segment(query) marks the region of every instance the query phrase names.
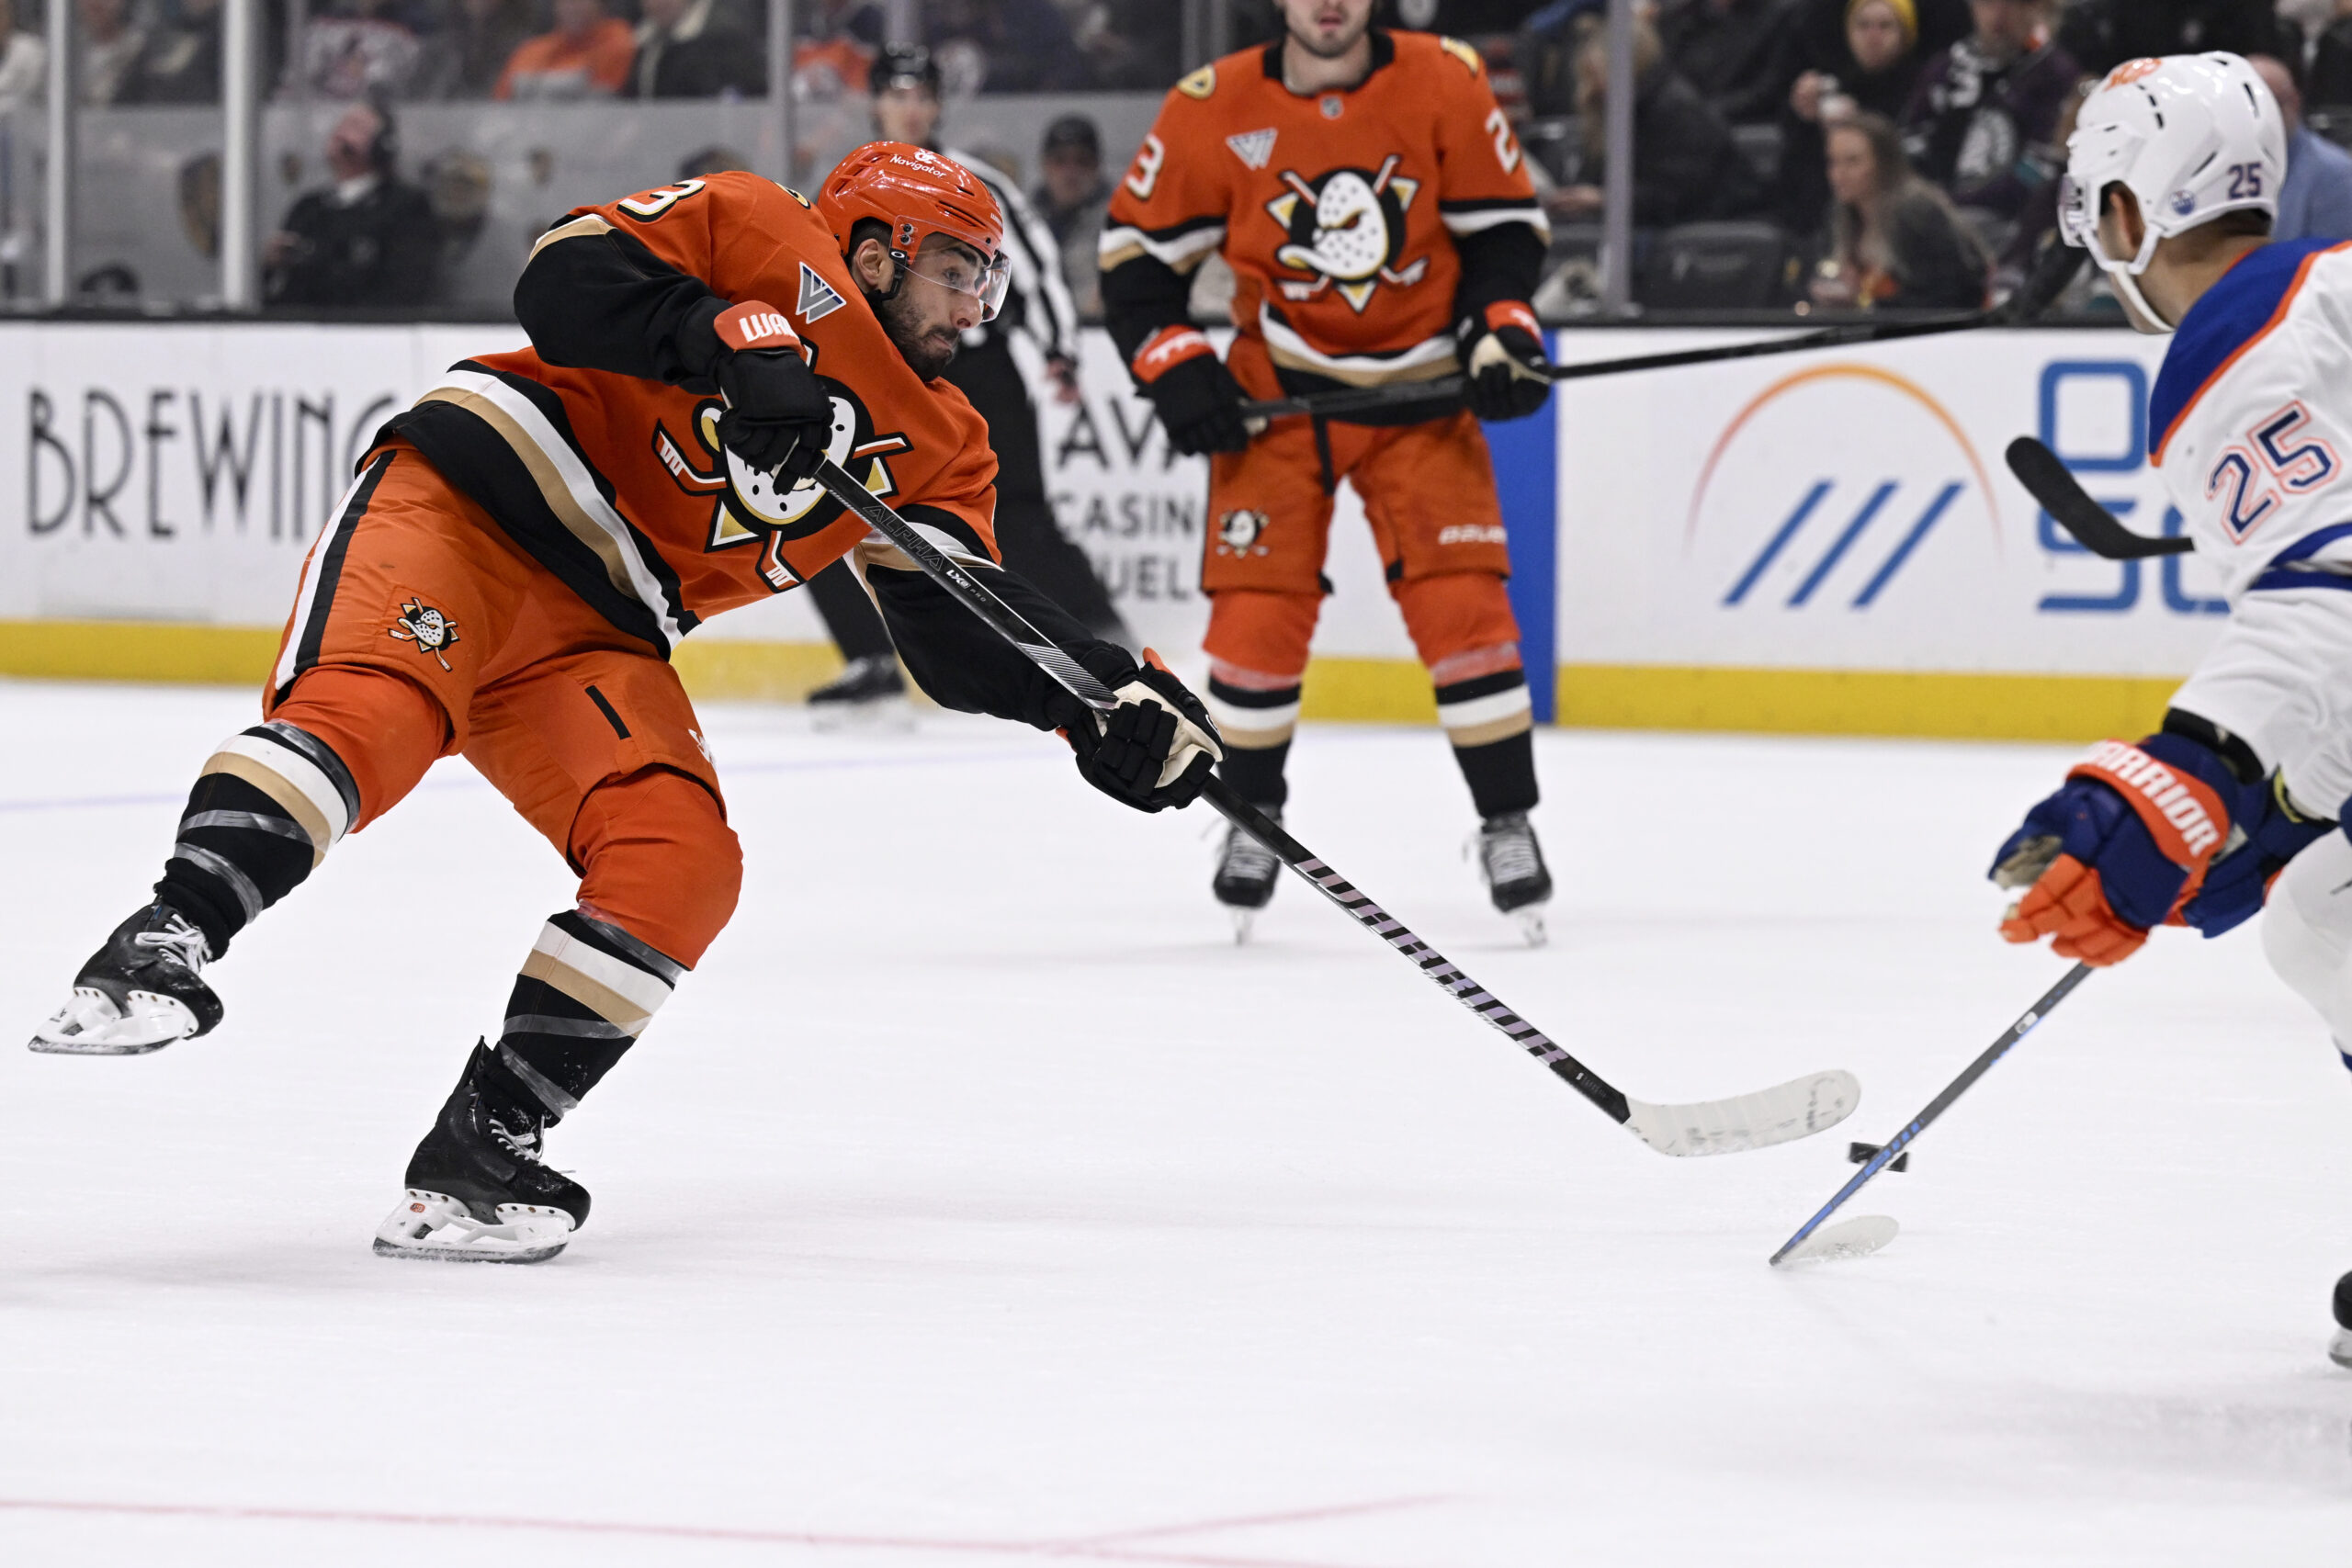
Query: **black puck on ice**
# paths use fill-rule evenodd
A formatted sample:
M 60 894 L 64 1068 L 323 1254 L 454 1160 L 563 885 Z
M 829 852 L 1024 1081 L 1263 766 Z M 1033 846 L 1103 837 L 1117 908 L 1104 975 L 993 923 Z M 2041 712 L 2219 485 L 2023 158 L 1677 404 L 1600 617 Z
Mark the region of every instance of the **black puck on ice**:
M 1848 1156 L 1849 1162 L 1858 1165 L 1865 1164 L 1882 1151 L 1883 1145 L 1853 1141 L 1849 1146 Z M 1907 1170 L 1910 1155 L 1907 1151 L 1892 1160 L 1885 1168 L 1897 1172 Z
M 2333 1303 L 2334 1315 L 2338 1325 L 2348 1332 L 2352 1332 L 2352 1273 L 2347 1273 L 2338 1280 L 2335 1286 Z

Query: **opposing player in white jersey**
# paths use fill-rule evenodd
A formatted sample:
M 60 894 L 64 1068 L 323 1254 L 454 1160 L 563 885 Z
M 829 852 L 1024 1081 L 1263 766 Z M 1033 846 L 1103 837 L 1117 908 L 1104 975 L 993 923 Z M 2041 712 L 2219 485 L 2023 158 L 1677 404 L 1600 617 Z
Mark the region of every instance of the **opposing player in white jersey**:
M 2120 64 L 2083 104 L 2060 202 L 2066 240 L 2088 248 L 2141 331 L 2174 334 L 2149 410 L 2150 453 L 2201 558 L 2219 571 L 2232 615 L 2217 643 L 2175 695 L 2157 735 L 2100 744 L 1999 848 L 1992 880 L 2024 891 L 2001 928 L 2012 942 L 2052 937 L 2058 954 L 2106 965 L 2136 953 L 2157 924 L 2183 924 L 2215 937 L 2265 908 L 2264 944 L 2275 971 L 2318 1009 L 2352 1067 L 2352 845 L 2339 827 L 2352 791 L 2352 243 L 2268 242 L 2287 162 L 2282 119 L 2271 94 L 2242 58 L 2213 52 Z M 2334 1359 L 2352 1369 L 2352 1273 L 2335 1289 Z

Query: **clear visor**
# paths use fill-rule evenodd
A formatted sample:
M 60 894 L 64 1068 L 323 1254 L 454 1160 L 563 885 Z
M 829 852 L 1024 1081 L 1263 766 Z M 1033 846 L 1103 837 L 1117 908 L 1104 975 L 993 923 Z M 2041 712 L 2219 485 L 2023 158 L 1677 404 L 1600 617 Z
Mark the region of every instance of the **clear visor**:
M 924 255 L 907 264 L 910 272 L 948 290 L 976 299 L 981 303 L 983 322 L 996 318 L 1010 287 L 1010 259 L 1001 253 L 984 265 L 976 256 L 958 248 Z

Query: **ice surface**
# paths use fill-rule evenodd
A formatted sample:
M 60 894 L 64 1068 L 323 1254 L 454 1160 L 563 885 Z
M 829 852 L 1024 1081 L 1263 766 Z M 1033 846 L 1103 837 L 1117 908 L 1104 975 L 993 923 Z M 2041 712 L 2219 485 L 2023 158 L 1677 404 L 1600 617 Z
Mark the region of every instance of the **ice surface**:
M 1860 1074 L 1863 1108 L 1830 1135 L 1722 1160 L 1659 1158 L 1300 886 L 1284 886 L 1244 948 L 1207 898 L 1208 819 L 1134 815 L 1087 793 L 1046 738 L 933 716 L 911 737 L 810 736 L 796 711 L 741 706 L 707 713 L 751 867 L 741 912 L 646 1041 L 553 1144 L 598 1200 L 572 1252 L 541 1269 L 436 1268 L 369 1254 L 406 1156 L 569 878 L 554 855 L 460 763 L 444 764 L 390 819 L 354 839 L 214 970 L 230 1014 L 218 1034 L 141 1059 L 80 1060 L 0 1047 L 0 1561 L 9 1564 L 1176 1564 L 1323 1568 L 1788 1563 L 2332 1564 L 2352 1562 L 2352 1378 L 2325 1360 L 2329 1284 L 2352 1263 L 2352 1087 L 2317 1021 L 2267 976 L 2251 931 L 2211 944 L 2176 931 L 2078 993 L 1870 1190 L 1904 1234 L 1876 1258 L 1784 1272 L 1765 1257 L 1848 1178 L 1847 1141 L 1888 1137 L 2061 971 L 1996 940 L 1984 861 L 2067 753 L 2046 748 L 1542 734 L 1546 844 L 1562 889 L 1541 952 L 1489 909 L 1460 850 L 1470 813 L 1435 732 L 1311 727 L 1297 746 L 1292 829 L 1491 988 L 1634 1095 L 1702 1100 L 1837 1066 Z M 190 773 L 218 738 L 254 720 L 249 694 L 6 684 L 0 1018 L 23 1036 L 154 874 Z

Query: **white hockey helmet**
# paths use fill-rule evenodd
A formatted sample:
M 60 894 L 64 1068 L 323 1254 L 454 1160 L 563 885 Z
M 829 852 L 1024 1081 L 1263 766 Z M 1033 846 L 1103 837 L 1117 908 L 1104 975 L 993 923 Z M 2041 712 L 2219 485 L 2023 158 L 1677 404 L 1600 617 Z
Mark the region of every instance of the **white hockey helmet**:
M 2256 210 L 2275 218 L 2287 164 L 2283 119 L 2272 93 L 2244 58 L 2222 52 L 2135 60 L 2117 66 L 2084 102 L 2069 144 L 2069 163 L 2059 194 L 2060 224 L 2066 242 L 2086 248 L 2135 310 L 2155 323 L 2169 325 L 2148 306 L 2137 285 L 2161 241 L 2236 210 Z M 2117 183 L 2132 192 L 2146 227 L 2136 255 L 2109 256 L 2098 233 L 2101 194 Z

